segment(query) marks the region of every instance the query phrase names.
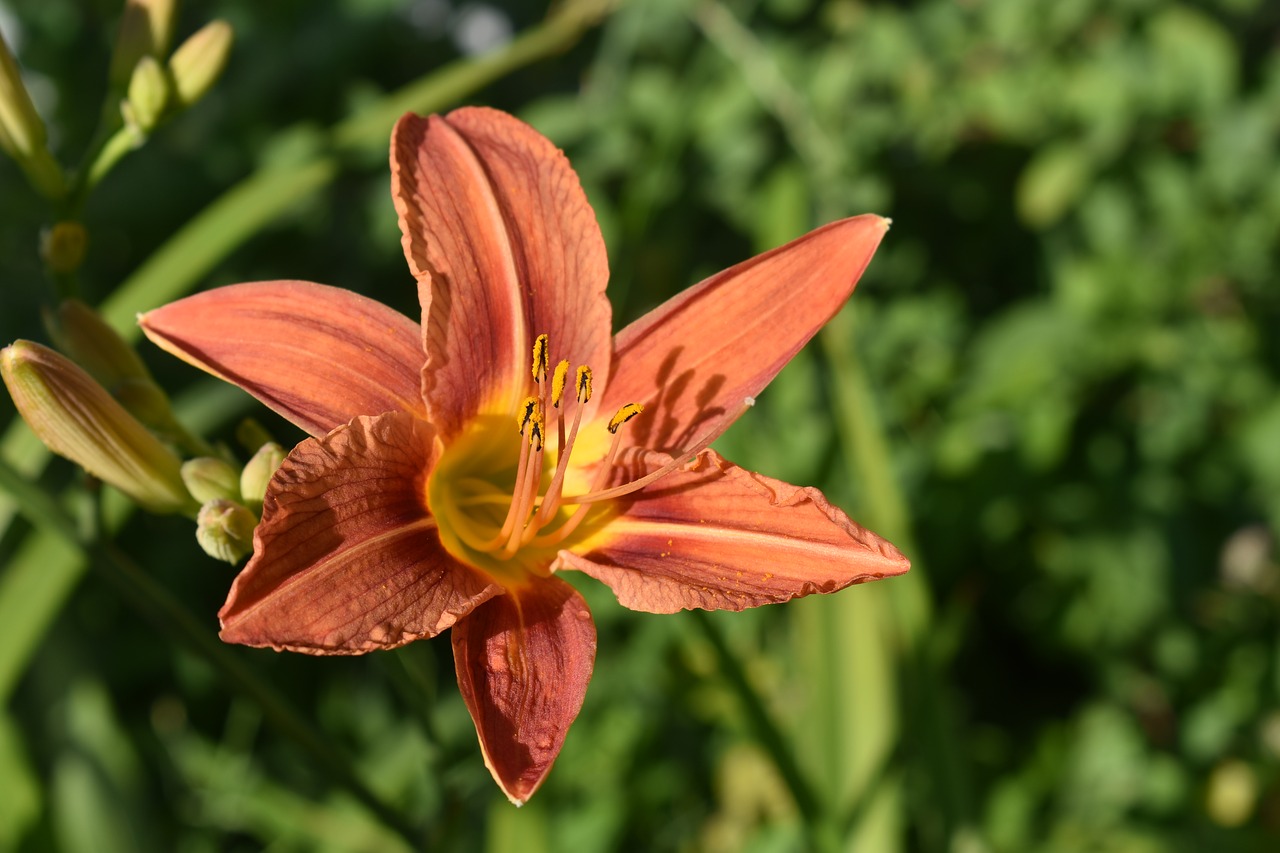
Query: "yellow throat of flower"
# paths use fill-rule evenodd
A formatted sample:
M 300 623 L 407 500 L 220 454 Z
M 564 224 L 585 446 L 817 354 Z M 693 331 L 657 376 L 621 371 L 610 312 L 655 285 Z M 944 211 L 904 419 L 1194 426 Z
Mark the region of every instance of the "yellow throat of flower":
M 608 422 L 608 449 L 601 437 L 579 442 L 583 413 L 592 395 L 592 371 L 588 365 L 577 366 L 570 389 L 571 362 L 563 360 L 550 370 L 550 342 L 544 333 L 533 343 L 530 391 L 515 414 L 516 435 L 512 436 L 510 415 L 481 415 L 445 449 L 427 484 L 427 503 L 437 523 L 443 545 L 456 558 L 491 575 L 503 585 L 521 584 L 532 575 L 547 575 L 558 551 L 582 546 L 616 514 L 615 499 L 631 494 L 678 468 L 711 443 L 742 411 L 735 411 L 697 443 L 648 474 L 618 486 L 607 487 L 624 438 L 620 427 L 644 411 L 639 403 L 624 404 Z M 748 397 L 743 408 L 755 402 Z
M 550 371 L 549 338 L 543 333 L 533 344 L 531 376 L 533 393 L 525 398 L 516 414 L 517 436 L 510 432 L 512 422 L 507 416 L 481 416 L 446 449 L 428 483 L 427 501 L 438 523 L 442 542 L 454 556 L 508 584 L 526 578 L 529 573 L 545 575 L 558 551 L 596 531 L 613 513 L 608 501 L 596 501 L 594 495 L 607 481 L 621 442 L 618 427 L 643 410 L 637 403 L 624 406 L 608 425 L 613 438 L 608 453 L 600 454 L 601 447 L 585 448 L 585 461 L 600 461 L 589 476 L 581 465 L 570 467 L 584 411 L 592 393 L 592 371 L 588 365 L 577 366 L 569 396 L 570 361 L 562 360 Z M 566 482 L 578 493 L 574 498 L 565 495 Z

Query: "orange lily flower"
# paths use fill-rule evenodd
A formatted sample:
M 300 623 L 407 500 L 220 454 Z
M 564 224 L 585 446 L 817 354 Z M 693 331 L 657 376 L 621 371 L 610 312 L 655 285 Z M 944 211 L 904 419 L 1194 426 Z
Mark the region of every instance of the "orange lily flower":
M 707 448 L 849 296 L 888 226 L 886 219 L 868 215 L 836 222 L 705 280 L 612 336 L 605 249 L 594 215 L 565 156 L 532 128 L 497 110 L 466 108 L 441 116 L 401 118 L 391 140 L 392 193 L 422 310 L 421 326 L 381 304 L 346 290 L 294 280 L 240 284 L 185 298 L 141 317 L 146 335 L 169 352 L 242 387 L 313 436 L 293 448 L 268 487 L 250 562 L 236 579 L 220 615 L 224 641 L 316 654 L 353 654 L 398 646 L 451 629 L 459 687 L 474 720 L 487 767 L 510 800 L 522 804 L 542 784 L 583 701 L 595 656 L 595 628 L 584 599 L 555 573 L 575 568 L 607 584 L 626 608 L 659 613 L 691 608 L 739 610 L 905 572 L 909 563 L 894 546 L 853 522 L 819 493 L 740 469 Z

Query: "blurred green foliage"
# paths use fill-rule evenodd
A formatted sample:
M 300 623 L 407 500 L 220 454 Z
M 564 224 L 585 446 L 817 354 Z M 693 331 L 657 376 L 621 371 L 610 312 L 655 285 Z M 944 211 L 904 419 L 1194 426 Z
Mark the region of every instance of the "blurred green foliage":
M 907 617 L 898 581 L 850 590 L 832 599 L 710 619 L 794 747 L 802 768 L 859 850 L 1263 850 L 1280 840 L 1280 287 L 1280 7 L 1260 0 L 920 0 L 654 0 L 627 3 L 568 51 L 512 74 L 471 97 L 520 114 L 565 148 L 597 210 L 612 259 L 615 327 L 704 276 L 837 217 L 873 209 L 896 222 L 849 307 L 820 346 L 807 349 L 719 445 L 731 459 L 774 476 L 823 488 L 839 505 L 909 548 L 923 604 Z M 623 612 L 607 592 L 582 582 L 600 627 L 598 668 L 583 711 L 545 788 L 517 813 L 490 783 L 454 683 L 447 640 L 350 661 L 233 650 L 296 703 L 380 797 L 407 816 L 434 850 L 804 850 L 796 805 L 723 675 L 724 663 L 692 619 Z M 92 574 L 81 581 L 25 663 L 0 725 L 0 850 L 389 850 L 405 844 L 199 658 L 138 616 L 114 589 Z M 328 127 L 378 96 L 536 24 L 547 10 L 527 4 L 397 0 L 184 3 L 179 38 L 215 15 L 235 25 L 236 53 L 215 91 L 119 165 L 88 201 L 85 298 L 102 302 L 185 222 L 252 170 L 312 158 Z M 381 151 L 339 150 L 332 179 L 219 257 L 200 287 L 271 277 L 341 284 L 414 313 Z M 118 1 L 9 0 L 0 17 L 62 162 L 77 161 L 99 116 Z M 16 167 L 0 161 L 0 340 L 41 336 L 38 307 L 51 299 L 35 248 L 48 211 Z M 199 552 L 182 520 L 134 517 L 117 542 L 213 632 L 231 574 Z M 202 380 L 148 349 L 143 355 L 172 391 Z M 17 519 L 0 540 L 0 558 L 13 561 L 33 531 Z M 249 407 L 229 396 L 202 423 L 228 429 Z M 80 478 L 59 462 L 38 483 L 56 491 Z M 869 472 L 867 429 L 888 447 Z M 269 421 L 286 444 L 299 436 Z

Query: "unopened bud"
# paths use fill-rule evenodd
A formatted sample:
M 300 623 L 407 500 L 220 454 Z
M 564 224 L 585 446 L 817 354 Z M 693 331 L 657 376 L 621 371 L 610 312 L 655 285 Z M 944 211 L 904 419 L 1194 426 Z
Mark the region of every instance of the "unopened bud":
M 42 259 L 47 267 L 55 273 L 64 274 L 74 272 L 82 265 L 87 246 L 87 231 L 81 223 L 71 220 L 63 220 L 42 231 L 40 239 L 40 251 Z
M 92 377 L 69 359 L 46 347 L 25 340 L 0 350 L 0 373 L 20 413 L 34 432 L 53 451 L 81 465 L 89 473 L 121 490 L 146 508 L 156 512 L 178 512 L 195 508 L 182 482 L 179 459 L 105 391 Z
M 235 500 L 240 492 L 240 472 L 233 466 L 221 459 L 213 457 L 197 457 L 183 463 L 181 469 L 182 479 L 187 489 L 194 498 L 203 504 L 216 500 Z
M 66 299 L 60 303 L 55 311 L 46 317 L 46 324 L 58 348 L 80 365 L 110 391 L 125 382 L 136 381 L 152 382 L 152 377 L 136 352 L 94 309 L 78 299 Z
M 121 15 L 117 39 L 110 66 L 110 81 L 113 87 L 123 88 L 129 81 L 138 62 L 144 57 L 163 58 L 170 45 L 176 8 L 176 0 L 127 0 Z
M 23 160 L 32 156 L 37 151 L 45 148 L 46 136 L 45 126 L 37 111 L 23 82 L 17 63 L 0 34 L 0 125 L 4 131 L 7 147 L 11 146 L 16 159 Z
M 126 100 L 121 103 L 121 108 L 123 119 L 143 133 L 148 133 L 153 130 L 163 115 L 170 97 L 170 83 L 165 71 L 157 60 L 150 56 L 144 56 L 137 64 L 129 81 Z
M 214 84 L 225 66 L 233 41 L 233 31 L 229 23 L 218 19 L 207 24 L 181 44 L 169 59 L 169 70 L 174 86 L 174 94 L 179 105 L 189 107 L 200 99 Z
M 203 550 L 211 557 L 234 564 L 252 551 L 254 530 L 258 521 L 253 512 L 233 501 L 221 499 L 207 502 L 201 507 L 197 517 L 196 538 Z
M 260 447 L 246 465 L 240 477 L 240 492 L 242 499 L 252 505 L 257 505 L 262 503 L 268 483 L 285 458 L 285 450 L 276 442 L 268 442 Z

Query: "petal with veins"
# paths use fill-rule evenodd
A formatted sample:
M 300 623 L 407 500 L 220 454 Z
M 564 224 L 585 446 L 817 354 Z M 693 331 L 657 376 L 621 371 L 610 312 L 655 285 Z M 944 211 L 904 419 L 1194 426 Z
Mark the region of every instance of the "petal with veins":
M 851 520 L 815 489 L 796 487 L 737 467 L 706 450 L 693 464 L 669 475 L 638 493 L 598 536 L 600 541 L 586 544 L 584 556 L 561 552 L 560 567 L 580 570 L 610 586 L 625 607 L 664 614 L 693 608 L 738 610 L 812 594 L 833 592 L 849 585 L 906 572 L 910 563 L 893 545 Z M 639 474 L 665 463 L 669 457 L 659 453 L 643 453 Z
M 392 141 L 392 195 L 399 215 L 406 258 L 419 283 L 427 364 L 423 372 L 423 388 L 432 419 L 447 441 L 474 415 L 514 412 L 527 383 L 532 342 L 540 333 L 549 335 L 553 357 L 607 371 L 610 351 L 610 306 L 605 294 L 608 272 L 604 246 L 595 218 L 575 175 L 561 151 L 527 125 L 495 110 L 467 107 L 440 118 L 407 115 L 397 124 Z
M 238 385 L 316 438 L 359 415 L 375 415 L 391 411 L 424 412 L 420 394 L 419 373 L 423 358 L 418 325 L 387 306 L 344 289 L 300 281 L 276 281 L 231 285 L 191 296 L 141 315 L 139 322 L 146 335 L 160 347 L 199 368 Z
M 585 601 L 570 585 L 556 578 L 536 578 L 484 604 L 453 628 L 452 635 L 459 687 L 476 726 L 487 766 L 510 800 L 519 805 L 528 800 L 544 779 L 560 750 L 569 727 L 580 710 L 592 672 L 596 645 L 595 627 Z
M 755 396 L 840 308 L 848 298 L 887 229 L 888 221 L 878 216 L 864 215 L 823 226 L 784 246 L 738 264 L 682 292 L 620 331 L 615 341 L 614 371 L 597 411 L 605 418 L 626 403 L 643 403 L 647 411 L 630 426 L 635 445 L 671 451 L 691 444 L 722 417 L 740 409 L 743 399 Z
M 439 633 L 502 590 L 484 575 L 453 560 L 440 545 L 435 525 L 422 504 L 423 483 L 433 461 L 433 435 L 427 423 L 402 412 L 359 419 L 319 440 L 309 438 L 292 451 L 267 488 L 262 522 L 255 533 L 255 556 L 237 578 L 220 613 L 224 641 L 320 654 L 357 654 L 379 648 L 390 648 Z

